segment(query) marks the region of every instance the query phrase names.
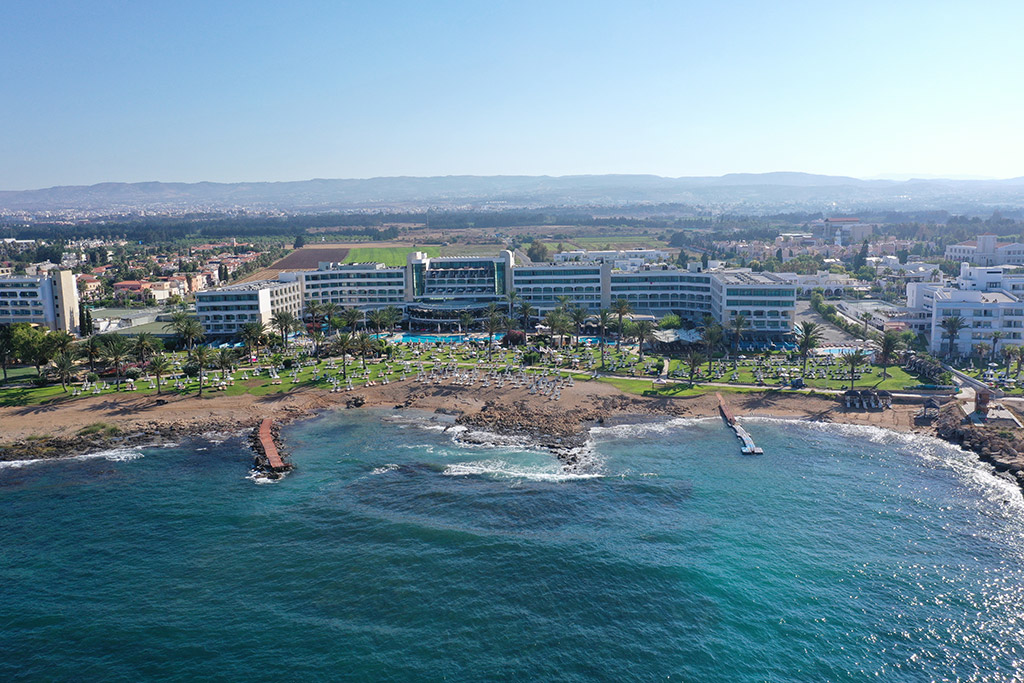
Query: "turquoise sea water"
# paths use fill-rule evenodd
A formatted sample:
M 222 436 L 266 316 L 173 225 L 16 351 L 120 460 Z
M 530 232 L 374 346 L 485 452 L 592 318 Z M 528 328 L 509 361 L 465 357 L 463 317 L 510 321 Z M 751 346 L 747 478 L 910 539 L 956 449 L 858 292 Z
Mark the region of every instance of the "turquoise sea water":
M 260 485 L 245 477 L 250 455 L 237 444 L 197 444 L 0 469 L 0 680 L 410 680 L 969 681 L 1015 680 L 1024 665 L 1024 508 L 1018 491 L 951 446 L 878 430 L 764 420 L 744 421 L 767 455 L 745 458 L 719 420 L 683 420 L 599 429 L 583 474 L 564 474 L 553 457 L 516 446 L 466 446 L 453 442 L 452 431 L 412 416 L 346 412 L 323 416 L 285 430 L 297 471 L 279 483 Z

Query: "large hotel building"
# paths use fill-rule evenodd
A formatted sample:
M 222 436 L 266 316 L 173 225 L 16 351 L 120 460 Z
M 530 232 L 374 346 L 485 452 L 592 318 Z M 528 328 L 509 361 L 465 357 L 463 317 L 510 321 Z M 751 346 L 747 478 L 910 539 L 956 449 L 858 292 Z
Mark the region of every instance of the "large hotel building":
M 13 276 L 0 279 L 0 324 L 28 323 L 71 334 L 78 333 L 79 315 L 79 299 L 75 277 L 71 270 L 51 270 L 48 274 L 39 276 Z
M 392 306 L 402 309 L 412 329 L 454 330 L 465 313 L 482 320 L 490 304 L 505 306 L 510 290 L 535 308 L 539 317 L 566 300 L 595 314 L 620 299 L 627 300 L 636 314 L 662 317 L 671 313 L 698 323 L 708 316 L 727 327 L 738 313 L 747 317 L 751 336 L 781 337 L 793 331 L 796 286 L 773 273 L 755 273 L 745 269 L 722 269 L 713 261 L 706 270 L 696 263 L 687 268 L 635 258 L 628 260 L 611 258 L 605 253 L 591 259 L 586 252 L 573 252 L 573 259 L 557 259 L 555 263 L 514 266 L 512 252 L 505 251 L 492 258 L 470 257 L 432 258 L 418 252 L 409 254 L 405 267 L 391 267 L 376 263 L 344 264 L 324 262 L 314 271 L 283 272 L 277 280 L 248 284 L 253 287 L 271 289 L 287 285 L 298 288 L 303 302 L 331 302 L 342 308 L 376 309 Z M 208 334 L 233 334 L 238 330 L 228 324 L 231 300 L 225 296 L 232 288 L 220 288 L 197 293 L 197 310 Z M 260 318 L 266 320 L 276 312 L 273 301 L 261 302 Z M 237 311 L 233 322 L 245 311 Z

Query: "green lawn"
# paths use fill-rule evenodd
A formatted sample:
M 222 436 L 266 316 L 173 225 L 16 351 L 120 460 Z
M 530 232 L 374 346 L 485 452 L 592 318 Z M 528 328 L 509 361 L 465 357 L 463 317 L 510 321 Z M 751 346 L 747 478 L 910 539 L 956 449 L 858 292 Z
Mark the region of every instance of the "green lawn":
M 413 252 L 423 252 L 432 257 L 440 257 L 440 247 L 426 245 L 414 247 L 384 247 L 354 248 L 349 251 L 344 263 L 360 263 L 364 262 L 383 263 L 388 266 L 405 266 L 407 254 Z
M 697 387 L 687 385 L 688 369 L 678 358 L 670 360 L 670 383 L 654 385 L 663 357 L 648 354 L 641 364 L 633 347 L 625 347 L 620 354 L 610 347 L 606 352 L 606 367 L 601 371 L 599 349 L 582 347 L 578 349 L 567 347 L 555 354 L 543 358 L 535 365 L 523 369 L 530 373 L 558 373 L 582 381 L 590 379 L 595 371 L 616 376 L 599 378 L 629 393 L 652 396 L 690 396 L 711 391 L 759 391 L 779 386 L 779 380 L 765 375 L 765 387 L 715 387 L 710 384 L 756 385 L 755 368 L 764 366 L 762 361 L 747 360 L 737 368 L 737 380 L 732 380 L 732 364 L 716 362 L 716 372 L 708 376 L 706 363 L 696 377 Z M 243 365 L 233 371 L 234 383 L 221 391 L 211 390 L 211 394 L 239 395 L 245 393 L 261 396 L 286 393 L 304 387 L 331 388 L 326 375 L 341 376 L 341 367 L 329 371 L 325 360 L 315 367 L 301 367 L 293 383 L 290 370 L 280 371 L 280 385 L 264 374 L 245 379 L 242 374 L 253 369 Z M 487 360 L 487 354 L 469 345 L 442 345 L 417 351 L 411 346 L 393 344 L 389 380 L 399 379 L 402 362 L 413 363 L 412 376 L 421 365 L 427 372 L 439 364 L 455 363 L 467 369 Z M 10 371 L 25 381 L 0 391 L 0 406 L 48 405 L 74 398 L 57 384 L 37 388 L 28 381 L 36 375 L 33 368 L 17 368 Z M 889 377 L 883 379 L 878 365 L 858 378 L 855 387 L 893 390 L 897 391 L 922 382 L 895 365 L 888 369 Z M 849 387 L 848 373 L 845 368 L 836 368 L 837 377 L 807 379 L 808 388 L 843 390 Z M 490 363 L 493 368 L 518 367 L 514 351 L 501 349 L 492 351 Z M 354 387 L 382 379 L 386 364 L 378 360 L 365 365 L 370 377 L 353 380 Z M 187 380 L 181 390 L 168 383 L 162 388 L 165 394 L 195 394 L 198 384 L 194 378 Z M 132 394 L 153 394 L 148 381 L 140 380 Z M 358 360 L 349 363 L 348 374 L 363 373 L 362 363 Z M 220 372 L 212 370 L 206 372 L 207 385 L 220 381 Z M 786 367 L 797 377 L 800 363 L 785 363 Z M 117 393 L 112 386 L 102 394 Z M 171 354 L 172 358 L 183 359 L 183 354 Z M 317 369 L 320 377 L 314 382 L 313 375 Z M 261 361 L 269 362 L 265 354 Z M 113 379 L 105 378 L 113 386 Z

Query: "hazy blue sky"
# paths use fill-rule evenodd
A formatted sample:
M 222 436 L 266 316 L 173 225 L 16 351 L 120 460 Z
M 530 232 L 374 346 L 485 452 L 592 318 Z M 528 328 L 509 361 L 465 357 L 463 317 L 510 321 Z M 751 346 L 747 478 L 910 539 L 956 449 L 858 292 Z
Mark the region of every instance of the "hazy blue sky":
M 281 180 L 389 175 L 647 173 L 671 176 L 793 170 L 867 177 L 900 174 L 1010 177 L 1024 175 L 1024 2 L 966 2 L 785 2 L 440 2 L 134 2 L 7 0 L 0 4 L 0 189 L 116 181 Z

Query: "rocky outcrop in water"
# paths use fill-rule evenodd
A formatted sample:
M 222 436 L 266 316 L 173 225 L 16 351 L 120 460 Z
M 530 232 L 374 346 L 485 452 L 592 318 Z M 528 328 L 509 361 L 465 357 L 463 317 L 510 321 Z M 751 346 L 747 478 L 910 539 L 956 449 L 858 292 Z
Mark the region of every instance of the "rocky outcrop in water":
M 990 464 L 999 472 L 1004 472 L 1024 488 L 1024 445 L 1024 430 L 986 425 L 977 425 L 965 421 L 963 413 L 955 401 L 948 404 L 941 409 L 934 423 L 936 436 L 977 454 L 981 460 Z

